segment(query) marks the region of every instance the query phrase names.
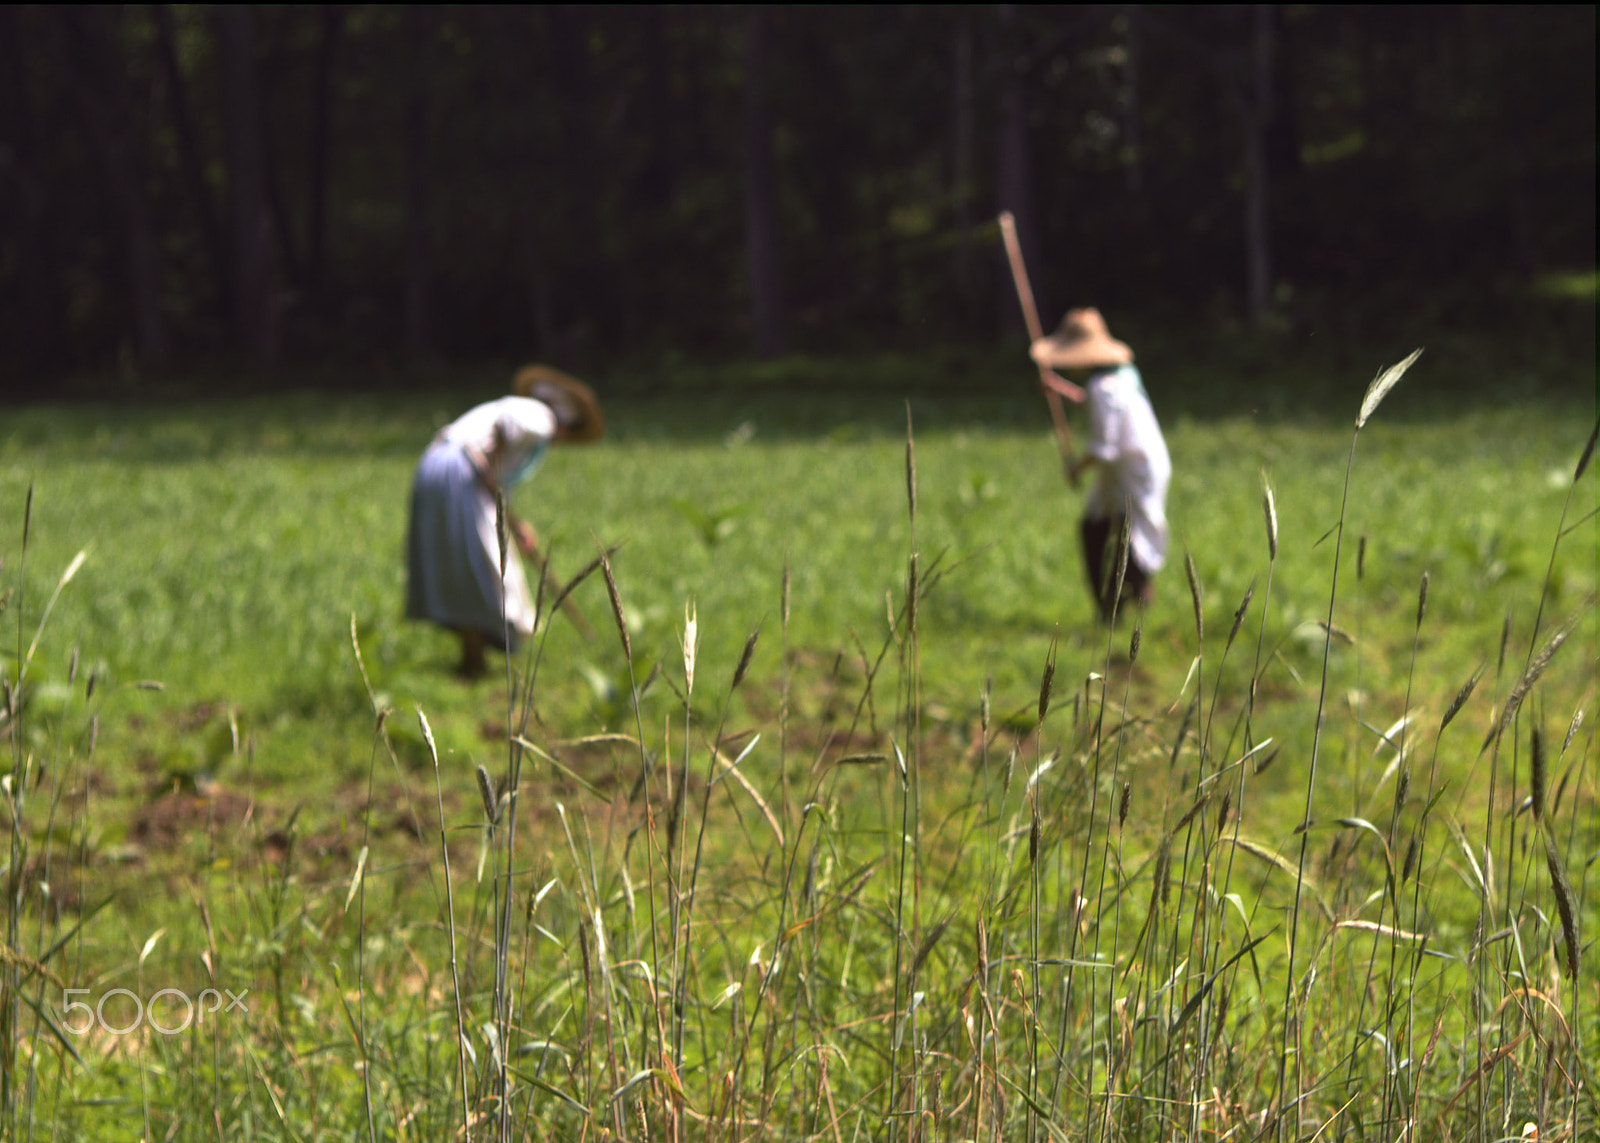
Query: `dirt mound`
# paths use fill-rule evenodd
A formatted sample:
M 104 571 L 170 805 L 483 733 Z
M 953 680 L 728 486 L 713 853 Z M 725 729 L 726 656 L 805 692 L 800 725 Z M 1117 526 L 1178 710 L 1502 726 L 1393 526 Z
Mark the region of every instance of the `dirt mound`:
M 141 808 L 135 815 L 129 833 L 129 839 L 148 850 L 172 850 L 198 831 L 203 831 L 214 837 L 224 830 L 236 829 L 249 820 L 254 803 L 252 799 L 242 794 L 223 790 L 207 796 L 198 793 L 177 791 L 163 794 Z

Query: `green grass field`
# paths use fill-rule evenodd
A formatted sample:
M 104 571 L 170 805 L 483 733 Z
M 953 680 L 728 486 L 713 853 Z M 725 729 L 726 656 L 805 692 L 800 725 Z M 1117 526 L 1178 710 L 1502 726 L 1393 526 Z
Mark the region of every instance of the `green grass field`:
M 22 408 L 0 425 L 4 675 L 10 688 L 64 568 L 87 553 L 56 601 L 10 706 L 11 889 L 4 1096 L 11 1136 L 74 1138 L 132 1123 L 161 1138 L 443 1138 L 468 1123 L 474 1137 L 663 1139 L 1397 1137 L 1579 1137 L 1597 1129 L 1593 1063 L 1600 1009 L 1589 944 L 1596 926 L 1595 473 L 1572 479 L 1594 421 L 1593 394 L 1542 382 L 1524 400 L 1453 397 L 1422 361 L 1359 434 L 1340 533 L 1352 425 L 1367 377 L 1307 380 L 1303 408 L 1235 386 L 1208 403 L 1206 370 L 1149 375 L 1174 460 L 1172 557 L 1138 632 L 1096 628 L 1077 553 L 1078 495 L 1065 487 L 1042 408 L 1009 377 L 988 402 L 926 386 L 911 401 L 918 511 L 907 512 L 907 403 L 875 374 L 852 391 L 844 365 L 806 398 L 755 372 L 743 391 L 677 386 L 614 401 L 604 443 L 554 453 L 516 499 L 565 576 L 610 544 L 628 655 L 600 572 L 574 593 L 593 639 L 558 612 L 506 680 L 457 682 L 452 638 L 400 619 L 410 470 L 434 428 L 489 392 Z M 87 1035 L 63 1014 L 65 989 L 198 992 L 249 987 L 250 1006 L 171 1035 L 135 1028 L 130 997 L 116 996 Z M 1568 631 L 1495 746 L 1479 750 L 1530 663 L 1558 630 Z M 488 830 L 477 765 L 504 791 L 520 764 L 517 810 Z M 696 678 L 686 711 L 685 605 L 697 614 Z M 1269 559 L 1262 480 L 1276 499 L 1277 556 Z M 1444 713 L 1470 679 L 1478 683 L 1442 734 Z M 1200 592 L 1201 640 L 1184 557 Z

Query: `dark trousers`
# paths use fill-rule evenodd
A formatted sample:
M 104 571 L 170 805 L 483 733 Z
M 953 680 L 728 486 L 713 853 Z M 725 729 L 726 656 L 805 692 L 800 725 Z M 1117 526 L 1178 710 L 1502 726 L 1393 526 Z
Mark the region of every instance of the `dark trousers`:
M 1084 559 L 1091 593 L 1096 600 L 1102 619 L 1110 623 L 1114 613 L 1126 612 L 1131 605 L 1147 603 L 1151 595 L 1150 575 L 1138 563 L 1130 551 L 1118 601 L 1117 571 L 1123 522 L 1122 517 L 1093 518 L 1085 516 L 1080 525 Z

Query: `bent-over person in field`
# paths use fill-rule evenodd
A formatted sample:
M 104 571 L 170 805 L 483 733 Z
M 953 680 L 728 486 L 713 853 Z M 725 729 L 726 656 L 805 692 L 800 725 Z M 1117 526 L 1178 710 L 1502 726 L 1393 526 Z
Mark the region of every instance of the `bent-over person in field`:
M 516 374 L 513 394 L 475 407 L 438 432 L 419 462 L 414 482 L 409 527 L 407 617 L 431 621 L 458 633 L 462 645 L 459 674 L 470 679 L 484 674 L 486 646 L 514 653 L 519 639 L 532 633 L 536 619 L 534 604 L 518 552 L 539 562 L 538 538 L 533 528 L 510 513 L 510 490 L 540 467 L 550 443 L 589 443 L 604 434 L 604 417 L 594 393 L 580 382 L 546 366 L 528 366 Z M 507 535 L 515 549 L 502 554 L 497 525 L 496 493 L 505 501 Z
M 1086 403 L 1089 427 L 1085 450 L 1069 467 L 1068 475 L 1075 487 L 1089 469 L 1098 469 L 1098 478 L 1087 497 L 1080 532 L 1089 585 L 1103 619 L 1109 622 L 1128 601 L 1143 606 L 1152 598 L 1152 577 L 1164 565 L 1168 536 L 1165 503 L 1171 468 L 1168 450 L 1128 345 L 1112 337 L 1096 308 L 1070 310 L 1055 334 L 1035 341 L 1029 353 L 1039 365 L 1062 370 L 1083 383 L 1081 391 L 1043 372 L 1044 383 L 1063 395 Z M 1119 602 L 1117 576 L 1119 545 L 1124 519 L 1130 530 L 1129 554 Z

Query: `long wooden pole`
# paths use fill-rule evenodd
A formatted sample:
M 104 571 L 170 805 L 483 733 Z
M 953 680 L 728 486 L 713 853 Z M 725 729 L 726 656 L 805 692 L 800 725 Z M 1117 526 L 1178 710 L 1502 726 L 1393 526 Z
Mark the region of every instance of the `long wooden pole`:
M 593 640 L 595 633 L 572 597 L 564 594 L 566 584 L 554 576 L 548 562 L 531 530 L 528 536 L 529 541 L 525 553 L 538 569 L 540 576 L 548 579 L 550 588 L 560 598 L 562 610 L 566 613 L 573 624 L 586 640 Z
M 1039 341 L 1043 333 L 1020 244 L 1013 215 L 1007 211 L 1001 213 L 998 220 L 1030 341 Z M 1046 382 L 1050 371 L 1046 366 L 1039 365 L 1040 386 L 1050 409 L 1065 472 L 1074 459 L 1074 446 L 1060 395 Z

